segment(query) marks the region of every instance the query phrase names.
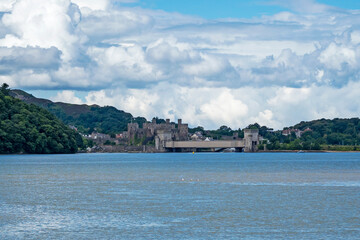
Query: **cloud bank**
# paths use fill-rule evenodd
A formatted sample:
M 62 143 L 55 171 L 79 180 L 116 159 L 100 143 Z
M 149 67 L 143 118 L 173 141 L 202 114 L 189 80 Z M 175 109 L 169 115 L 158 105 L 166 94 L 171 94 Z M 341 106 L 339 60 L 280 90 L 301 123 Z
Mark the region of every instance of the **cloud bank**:
M 0 82 L 7 82 L 12 87 L 38 90 L 55 89 L 60 91 L 53 99 L 79 103 L 92 103 L 115 106 L 120 109 L 149 118 L 156 116 L 173 119 L 180 118 L 194 126 L 201 125 L 207 128 L 217 128 L 224 124 L 236 129 L 255 122 L 276 128 L 280 128 L 305 120 L 340 117 L 358 117 L 360 113 L 360 101 L 357 93 L 360 88 L 360 26 L 360 11 L 339 9 L 309 0 L 299 5 L 297 1 L 274 1 L 270 3 L 286 5 L 290 11 L 252 19 L 229 19 L 207 20 L 197 17 L 121 5 L 121 1 L 99 0 L 94 1 L 72 0 L 5 0 L 0 3 Z M 76 91 L 85 91 L 87 96 L 82 100 L 75 95 Z

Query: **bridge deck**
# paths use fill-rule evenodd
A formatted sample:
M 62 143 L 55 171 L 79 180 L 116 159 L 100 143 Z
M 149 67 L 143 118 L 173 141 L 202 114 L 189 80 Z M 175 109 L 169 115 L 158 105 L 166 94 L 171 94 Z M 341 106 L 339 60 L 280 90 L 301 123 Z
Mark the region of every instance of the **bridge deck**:
M 169 141 L 165 142 L 165 148 L 170 148 L 174 149 L 179 148 L 244 148 L 245 146 L 244 140 L 221 140 L 217 141 Z

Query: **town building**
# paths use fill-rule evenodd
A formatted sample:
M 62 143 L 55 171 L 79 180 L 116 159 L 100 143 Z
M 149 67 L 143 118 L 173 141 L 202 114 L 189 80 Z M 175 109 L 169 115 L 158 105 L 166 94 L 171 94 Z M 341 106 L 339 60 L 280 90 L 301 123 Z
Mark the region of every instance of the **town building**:
M 91 139 L 98 140 L 109 140 L 111 139 L 110 135 L 101 133 L 93 132 L 90 136 Z
M 296 138 L 300 138 L 302 135 L 303 134 L 306 132 L 313 131 L 309 128 L 307 128 L 303 131 L 302 131 L 298 129 L 295 129 L 291 128 L 289 129 L 285 129 L 282 131 L 282 135 L 286 136 L 290 136 L 293 132 L 295 134 Z

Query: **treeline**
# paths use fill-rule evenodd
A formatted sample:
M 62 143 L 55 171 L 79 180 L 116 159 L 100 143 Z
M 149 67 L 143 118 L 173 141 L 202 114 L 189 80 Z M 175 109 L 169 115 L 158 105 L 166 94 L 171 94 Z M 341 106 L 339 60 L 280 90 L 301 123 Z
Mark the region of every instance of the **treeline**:
M 306 122 L 302 122 L 286 129 L 290 129 L 290 135 L 283 135 L 282 131 L 277 131 L 273 132 L 266 127 L 259 127 L 262 128 L 261 134 L 265 139 L 259 147 L 261 149 L 266 146 L 266 150 L 326 150 L 343 151 L 360 150 L 360 126 L 360 118 L 342 119 L 337 118 L 332 120 L 327 119 L 323 119 Z M 296 136 L 295 131 L 296 129 L 302 132 L 300 137 Z
M 89 106 L 89 111 L 85 113 L 81 113 L 79 116 L 66 114 L 60 106 L 55 103 L 47 109 L 56 116 L 66 124 L 76 126 L 79 132 L 87 134 L 90 134 L 95 131 L 107 134 L 113 134 L 122 132 L 127 130 L 127 124 L 131 122 L 131 121 L 139 123 L 141 126 L 147 120 L 144 118 L 135 118 L 129 113 L 119 110 L 114 107 L 108 106 L 103 107 L 95 106 Z
M 12 90 L 11 94 L 17 98 L 21 98 L 25 103 L 32 103 L 47 110 L 56 116 L 64 123 L 67 125 L 72 125 L 76 127 L 80 133 L 90 134 L 94 131 L 107 134 L 116 134 L 127 130 L 127 124 L 131 122 L 137 122 L 141 128 L 142 124 L 147 121 L 144 117 L 138 117 L 134 118 L 131 114 L 121 110 L 119 110 L 114 107 L 109 106 L 101 107 L 97 105 L 87 106 L 89 105 L 82 105 L 63 103 L 56 103 L 49 101 L 51 100 L 37 98 L 21 90 Z
M 0 91 L 0 153 L 4 154 L 19 153 L 37 153 L 41 154 L 52 153 L 74 153 L 78 151 L 78 148 L 85 148 L 82 137 L 77 133 L 69 128 L 48 111 L 32 104 L 27 104 L 10 96 L 8 86 L 7 84 L 2 84 Z
M 192 133 L 200 132 L 204 137 L 208 137 L 213 139 L 216 140 L 220 140 L 224 138 L 225 137 L 232 137 L 230 136 L 241 137 L 241 139 L 244 135 L 244 134 L 243 130 L 239 128 L 238 130 L 233 130 L 229 127 L 224 125 L 219 128 L 220 129 L 214 130 L 206 130 L 201 126 L 199 126 L 195 128 L 189 128 L 189 133 L 194 134 Z
M 259 129 L 259 133 L 263 138 L 259 146 L 260 150 L 266 149 L 267 150 L 322 150 L 345 151 L 356 151 L 360 150 L 360 118 L 342 119 L 337 118 L 332 120 L 327 119 L 323 119 L 306 122 L 302 122 L 291 127 L 284 128 L 284 130 L 289 129 L 291 134 L 287 135 L 283 135 L 283 130 L 276 131 L 273 131 L 273 129 L 265 126 L 261 126 L 257 123 L 249 125 L 247 128 L 254 129 Z M 214 139 L 220 139 L 226 136 L 233 136 L 244 137 L 243 129 L 232 130 L 230 127 L 222 126 L 216 130 L 206 130 L 202 127 L 197 127 L 188 130 L 192 133 L 199 131 L 206 137 L 211 137 Z M 301 136 L 296 136 L 295 130 L 302 132 Z

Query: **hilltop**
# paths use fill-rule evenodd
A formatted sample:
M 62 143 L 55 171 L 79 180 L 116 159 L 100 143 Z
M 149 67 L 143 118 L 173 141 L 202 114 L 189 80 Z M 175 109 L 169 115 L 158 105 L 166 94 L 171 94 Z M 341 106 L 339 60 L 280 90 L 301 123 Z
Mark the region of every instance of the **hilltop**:
M 86 133 L 91 133 L 95 131 L 108 134 L 118 133 L 127 130 L 127 124 L 131 122 L 136 122 L 141 126 L 147 119 L 140 117 L 133 118 L 132 114 L 119 110 L 114 107 L 109 106 L 101 107 L 97 105 L 85 105 L 71 104 L 59 102 L 53 102 L 47 99 L 37 98 L 34 96 L 21 90 L 11 90 L 10 95 L 27 103 L 34 104 L 47 110 L 53 114 L 66 124 L 74 126 L 78 129 L 79 132 Z
M 84 148 L 84 143 L 82 137 L 63 123 L 48 111 L 33 104 L 27 104 L 11 96 L 6 84 L 3 84 L 0 90 L 0 154 L 17 153 L 73 153 L 77 152 L 79 148 Z

